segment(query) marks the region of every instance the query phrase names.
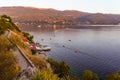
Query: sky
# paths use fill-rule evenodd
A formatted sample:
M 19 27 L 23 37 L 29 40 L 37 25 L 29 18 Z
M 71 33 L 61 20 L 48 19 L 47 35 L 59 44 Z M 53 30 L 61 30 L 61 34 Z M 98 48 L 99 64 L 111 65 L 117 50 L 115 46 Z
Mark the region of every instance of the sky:
M 85 12 L 98 13 L 98 12 L 103 13 L 109 13 L 107 14 L 111 13 L 120 14 L 120 0 L 0 0 L 0 7 L 9 6 L 27 6 L 31 7 L 44 8 L 53 8 L 59 10 L 77 10 Z

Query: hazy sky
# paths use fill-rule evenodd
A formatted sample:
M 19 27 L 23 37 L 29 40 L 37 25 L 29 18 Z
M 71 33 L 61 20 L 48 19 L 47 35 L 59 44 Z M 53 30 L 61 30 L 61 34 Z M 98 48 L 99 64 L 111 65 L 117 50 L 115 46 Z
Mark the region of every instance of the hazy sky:
M 76 10 L 95 13 L 97 12 L 108 13 L 115 13 L 120 14 L 120 0 L 0 0 L 0 6 L 30 6 L 34 7 L 47 8 L 52 8 L 60 10 L 67 10 L 65 9 L 70 10 Z

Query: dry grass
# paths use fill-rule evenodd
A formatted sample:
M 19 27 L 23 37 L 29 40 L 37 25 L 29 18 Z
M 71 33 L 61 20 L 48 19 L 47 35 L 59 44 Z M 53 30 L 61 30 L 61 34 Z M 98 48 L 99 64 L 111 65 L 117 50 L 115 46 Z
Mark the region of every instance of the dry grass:
M 11 48 L 10 46 L 12 45 L 4 36 L 0 36 L 0 42 L 1 40 L 0 45 L 0 79 L 3 80 L 11 80 L 15 79 L 15 78 L 17 75 L 20 69 L 17 63 L 16 62 L 15 56 L 13 55 L 11 50 L 7 49 L 10 47 Z

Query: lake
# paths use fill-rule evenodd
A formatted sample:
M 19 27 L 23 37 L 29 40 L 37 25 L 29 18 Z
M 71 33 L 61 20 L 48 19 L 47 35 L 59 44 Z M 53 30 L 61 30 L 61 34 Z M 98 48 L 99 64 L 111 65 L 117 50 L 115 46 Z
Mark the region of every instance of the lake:
M 33 35 L 34 35 L 34 41 L 42 44 L 49 45 L 47 46 L 51 47 L 51 51 L 46 53 L 49 56 L 59 61 L 64 60 L 70 65 L 71 69 L 71 71 L 70 72 L 78 76 L 80 76 L 83 71 L 86 70 L 91 70 L 96 73 L 100 76 L 102 77 L 108 74 L 115 72 L 116 70 L 120 70 L 120 26 L 63 26 L 65 25 L 59 26 L 55 26 L 57 25 L 51 26 L 40 26 L 38 27 L 33 25 L 29 26 L 31 25 L 22 27 L 22 29 L 29 32 Z

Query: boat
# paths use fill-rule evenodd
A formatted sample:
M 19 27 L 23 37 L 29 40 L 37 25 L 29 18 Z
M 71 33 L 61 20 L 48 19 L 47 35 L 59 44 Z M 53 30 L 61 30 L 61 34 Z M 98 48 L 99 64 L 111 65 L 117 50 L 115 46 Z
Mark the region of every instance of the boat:
M 51 49 L 51 47 L 49 47 L 46 45 L 42 45 L 38 43 L 33 43 L 35 44 L 31 44 L 30 47 L 32 49 L 39 51 L 50 51 Z
M 50 51 L 51 49 L 51 47 L 49 47 L 46 45 L 40 45 L 39 48 L 40 51 Z
M 42 47 L 41 46 L 40 51 L 50 51 L 51 49 L 51 47 Z

